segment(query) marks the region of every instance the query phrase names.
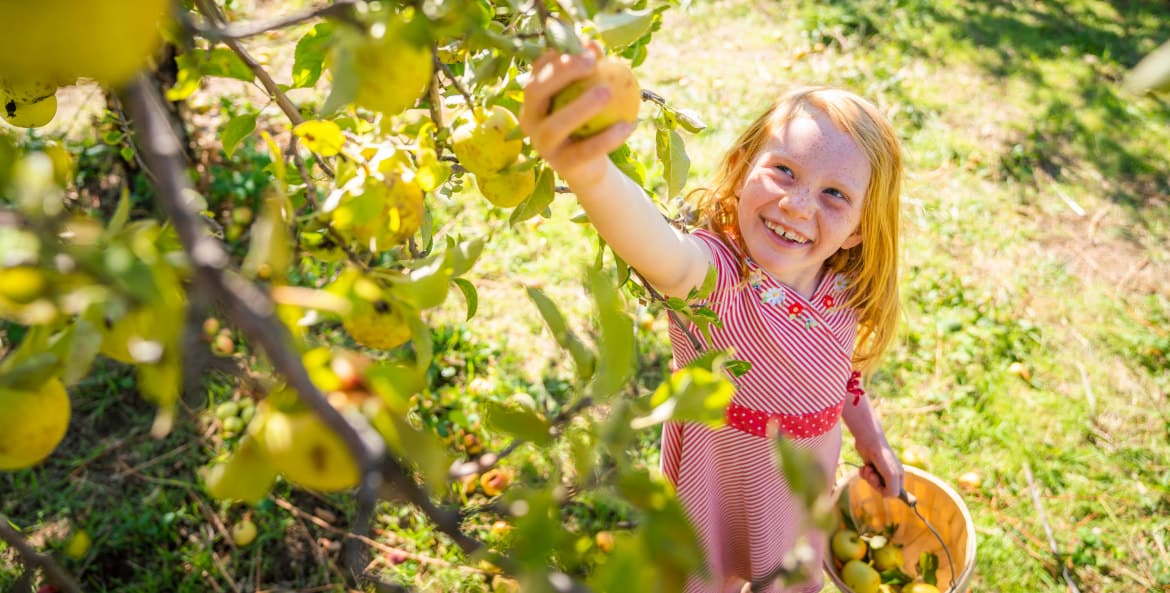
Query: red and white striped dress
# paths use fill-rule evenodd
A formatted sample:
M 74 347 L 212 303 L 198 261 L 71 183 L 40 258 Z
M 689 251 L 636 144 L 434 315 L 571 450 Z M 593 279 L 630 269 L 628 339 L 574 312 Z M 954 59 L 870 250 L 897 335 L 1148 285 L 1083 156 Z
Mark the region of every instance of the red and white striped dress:
M 764 436 L 768 420 L 776 421 L 797 447 L 813 450 L 831 480 L 841 449 L 840 415 L 847 398 L 847 386 L 854 377 L 851 361 L 857 322 L 853 312 L 834 306 L 844 301 L 847 284 L 840 275 L 827 274 L 811 299 L 806 299 L 747 260 L 749 281 L 741 282 L 738 260 L 730 247 L 714 234 L 700 229 L 695 233 L 710 249 L 717 272 L 717 285 L 706 304 L 719 315 L 723 328 L 712 327 L 710 349 L 734 348 L 734 357 L 752 363 L 749 372 L 733 379 L 737 389 L 727 413 L 728 424 L 716 430 L 694 422 L 669 422 L 664 426 L 661 463 L 664 474 L 671 480 L 706 552 L 709 580 L 695 575 L 687 584 L 686 593 L 719 592 L 730 576 L 750 580 L 772 572 L 802 533 L 803 511 L 789 490 L 775 460 L 772 442 Z M 680 369 L 698 355 L 685 333 L 673 323 L 670 330 L 675 366 Z M 803 533 L 817 552 L 817 568 L 825 548 L 825 536 L 812 530 Z M 824 580 L 818 569 L 809 582 L 787 591 L 820 592 Z M 692 335 L 703 337 L 692 325 Z

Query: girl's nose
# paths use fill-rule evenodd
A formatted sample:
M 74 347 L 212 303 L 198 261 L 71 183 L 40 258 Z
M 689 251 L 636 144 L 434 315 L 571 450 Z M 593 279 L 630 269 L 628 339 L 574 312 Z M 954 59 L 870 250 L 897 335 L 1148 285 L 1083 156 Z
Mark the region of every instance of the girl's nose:
M 786 193 L 779 201 L 779 205 L 781 210 L 793 217 L 805 219 L 812 216 L 815 205 L 815 201 L 811 196 L 809 191 L 802 188 Z

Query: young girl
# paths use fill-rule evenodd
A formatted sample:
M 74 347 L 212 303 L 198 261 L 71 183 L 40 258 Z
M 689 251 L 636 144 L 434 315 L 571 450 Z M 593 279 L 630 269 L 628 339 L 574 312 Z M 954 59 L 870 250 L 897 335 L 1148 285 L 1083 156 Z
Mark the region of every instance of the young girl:
M 737 392 L 727 410 L 727 425 L 716 430 L 694 423 L 670 422 L 663 428 L 662 469 L 673 484 L 706 552 L 709 576 L 690 579 L 687 593 L 742 591 L 777 567 L 801 534 L 809 539 L 820 560 L 826 549 L 824 533 L 802 533 L 802 512 L 778 468 L 766 429 L 773 424 L 798 446 L 815 452 L 827 477 L 833 477 L 841 449 L 841 417 L 848 426 L 864 466 L 859 475 L 887 496 L 897 496 L 905 476 L 860 385 L 861 373 L 871 369 L 892 338 L 897 315 L 896 260 L 901 163 L 900 148 L 889 123 L 870 103 L 848 92 L 821 87 L 792 90 L 750 125 L 725 156 L 714 189 L 702 192 L 698 204 L 703 228 L 689 235 L 672 227 L 639 187 L 606 158 L 630 135 L 633 125 L 620 123 L 588 139 L 572 140 L 569 133 L 601 110 L 609 99 L 609 90 L 596 86 L 565 108 L 549 114 L 550 98 L 567 83 L 591 74 L 601 51 L 595 45 L 582 55 L 546 54 L 535 63 L 519 121 L 535 148 L 573 190 L 593 225 L 613 249 L 663 295 L 684 298 L 703 281 L 710 266 L 716 267 L 717 284 L 707 303 L 721 317 L 722 329 L 712 328 L 710 348 L 734 348 L 735 357 L 751 362 L 750 371 L 734 380 Z M 682 328 L 672 325 L 670 333 L 676 365 L 682 367 L 698 355 Z M 792 591 L 819 592 L 824 578 L 819 573 Z

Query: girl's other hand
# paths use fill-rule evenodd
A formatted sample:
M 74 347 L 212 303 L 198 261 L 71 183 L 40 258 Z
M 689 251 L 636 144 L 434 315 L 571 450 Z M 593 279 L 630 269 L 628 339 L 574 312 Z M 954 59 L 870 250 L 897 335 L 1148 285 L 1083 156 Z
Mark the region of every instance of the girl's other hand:
M 859 471 L 859 475 L 872 487 L 886 497 L 898 497 L 904 485 L 905 471 L 897 456 L 887 443 L 883 442 L 882 444 L 872 449 L 858 447 L 858 453 L 864 463 Z
M 602 86 L 594 87 L 554 113 L 549 113 L 552 97 L 573 81 L 592 75 L 603 52 L 597 42 L 590 42 L 582 55 L 547 52 L 534 62 L 531 79 L 524 89 L 524 100 L 519 117 L 520 128 L 530 137 L 533 147 L 571 187 L 580 187 L 600 182 L 608 164 L 608 154 L 622 145 L 633 130 L 633 125 L 626 123 L 618 123 L 593 136 L 580 140 L 570 138 L 571 132 L 604 109 L 611 97 L 609 89 Z

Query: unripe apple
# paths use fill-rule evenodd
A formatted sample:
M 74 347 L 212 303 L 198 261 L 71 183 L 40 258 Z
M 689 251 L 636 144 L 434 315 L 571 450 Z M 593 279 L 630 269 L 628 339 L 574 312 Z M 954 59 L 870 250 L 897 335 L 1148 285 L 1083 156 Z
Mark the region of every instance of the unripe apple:
M 508 140 L 518 126 L 518 120 L 511 111 L 500 105 L 494 105 L 485 116 L 478 112 L 464 115 L 464 120 L 452 133 L 452 148 L 461 165 L 476 175 L 493 175 L 515 162 L 521 151 L 523 142 L 521 139 Z
M 582 139 L 598 133 L 616 123 L 624 121 L 633 124 L 637 121 L 641 100 L 641 90 L 636 77 L 630 67 L 624 62 L 614 58 L 604 57 L 598 61 L 596 71 L 591 76 L 573 81 L 552 98 L 551 111 L 557 111 L 595 86 L 603 85 L 609 89 L 610 99 L 605 108 L 571 133 L 573 139 Z
M 64 546 L 63 551 L 66 556 L 75 560 L 80 560 L 86 556 L 91 546 L 91 539 L 87 532 L 79 529 L 71 534 Z
M 878 589 L 881 585 L 881 575 L 872 567 L 860 560 L 849 560 L 841 569 L 841 578 L 849 588 L 853 589 L 853 593 L 878 593 Z
M 482 195 L 490 202 L 497 207 L 506 209 L 516 207 L 535 191 L 537 179 L 535 169 L 530 168 L 494 174 L 476 175 L 476 185 Z
M 939 593 L 939 589 L 935 586 L 925 582 L 917 581 L 903 586 L 902 593 Z
M 877 570 L 882 572 L 902 567 L 904 563 L 904 554 L 902 546 L 897 544 L 890 543 L 873 551 L 873 558 L 874 566 Z
M 877 593 L 881 584 L 880 574 L 870 566 L 862 561 L 855 559 L 847 562 L 842 568 L 841 575 L 843 582 L 855 593 Z
M 250 519 L 245 518 L 234 525 L 231 530 L 232 537 L 235 544 L 240 547 L 245 547 L 251 544 L 254 540 L 257 534 L 257 527 Z
M 839 561 L 844 562 L 863 558 L 866 554 L 867 544 L 862 540 L 857 532 L 851 529 L 841 529 L 834 533 L 831 539 L 830 544 L 833 554 Z

